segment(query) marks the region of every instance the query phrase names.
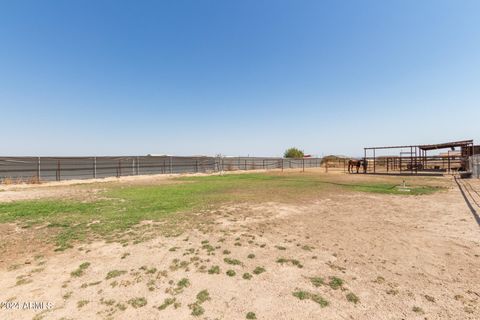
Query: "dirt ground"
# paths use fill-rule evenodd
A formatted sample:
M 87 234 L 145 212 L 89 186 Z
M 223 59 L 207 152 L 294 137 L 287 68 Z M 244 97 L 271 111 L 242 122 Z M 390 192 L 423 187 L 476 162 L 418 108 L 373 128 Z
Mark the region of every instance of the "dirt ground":
M 460 182 L 469 203 L 470 208 L 453 178 L 441 178 L 447 190 L 424 196 L 404 196 L 355 192 L 345 193 L 324 193 L 321 197 L 296 204 L 264 203 L 228 205 L 210 212 L 197 212 L 208 221 L 207 226 L 191 229 L 176 237 L 158 237 L 141 243 L 125 245 L 102 242 L 82 244 L 63 252 L 55 252 L 41 243 L 41 230 L 24 230 L 13 224 L 0 225 L 1 240 L 18 239 L 8 248 L 3 247 L 0 268 L 0 319 L 314 319 L 480 319 L 480 224 L 474 216 L 480 212 L 478 193 L 480 185 L 479 181 Z M 13 188 L 0 192 L 0 201 L 49 197 L 55 192 L 78 196 L 78 185 L 57 187 Z M 42 309 L 24 308 L 23 302 L 46 302 Z M 91 188 L 80 188 L 87 194 L 94 194 L 101 185 L 93 183 Z M 347 179 L 362 179 L 360 174 Z

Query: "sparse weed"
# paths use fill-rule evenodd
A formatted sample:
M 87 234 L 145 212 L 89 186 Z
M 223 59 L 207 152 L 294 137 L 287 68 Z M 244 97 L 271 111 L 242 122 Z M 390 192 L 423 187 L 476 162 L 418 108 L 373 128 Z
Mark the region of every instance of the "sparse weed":
M 192 310 L 191 315 L 195 316 L 199 316 L 203 314 L 204 314 L 205 310 L 199 303 L 194 303 L 189 305 L 190 309 Z
M 225 258 L 224 257 L 224 262 L 231 265 L 242 265 L 242 262 L 237 259 L 227 258 L 229 257 Z
M 134 308 L 139 308 L 145 306 L 147 304 L 147 300 L 145 298 L 141 297 L 136 297 L 138 298 L 133 298 L 129 300 L 128 299 L 128 304 L 129 304 Z
M 75 270 L 71 272 L 71 276 L 74 277 L 78 277 L 82 276 L 85 272 L 85 271 L 90 265 L 90 263 L 88 262 L 84 262 Z
M 77 302 L 77 308 L 81 308 L 89 303 L 89 301 L 87 300 L 81 300 Z
M 185 278 L 182 278 L 181 280 L 177 282 L 177 287 L 181 289 L 185 288 L 189 286 L 190 286 L 190 282 L 189 279 Z
M 417 306 L 414 306 L 412 309 L 413 312 L 417 313 L 422 314 L 424 313 L 423 309 Z
M 294 259 L 279 258 L 276 262 L 282 264 L 291 263 L 293 265 L 298 267 L 299 268 L 303 268 L 303 266 L 298 260 Z
M 216 266 L 212 266 L 208 271 L 209 274 L 219 274 L 220 272 L 220 268 L 217 264 Z
M 332 289 L 336 290 L 343 286 L 344 281 L 340 278 L 336 277 L 331 277 L 330 280 L 329 285 Z
M 210 300 L 210 296 L 208 291 L 206 290 L 202 290 L 197 294 L 196 298 L 199 303 L 202 303 L 208 300 Z
M 325 283 L 323 278 L 321 277 L 313 277 L 311 278 L 310 279 L 311 283 L 316 287 L 320 287 L 321 286 L 325 284 L 323 283 Z
M 267 270 L 263 267 L 256 267 L 253 271 L 254 274 L 257 275 L 258 275 L 266 271 Z
M 243 279 L 248 280 L 252 279 L 253 276 L 249 273 L 244 273 L 242 277 Z
M 361 300 L 353 293 L 351 292 L 346 295 L 347 301 L 351 302 L 355 304 L 356 304 Z
M 127 273 L 127 271 L 121 270 L 111 270 L 113 271 L 109 271 L 106 276 L 106 280 L 108 280 L 113 278 L 118 277 L 122 275 Z
M 319 304 L 322 308 L 328 306 L 328 301 L 318 294 L 313 294 L 309 292 L 302 290 L 297 290 L 292 293 L 293 296 L 296 297 L 301 300 L 306 300 L 308 299 L 313 301 Z
M 156 308 L 159 310 L 163 310 L 167 308 L 169 306 L 175 303 L 176 302 L 176 298 L 167 298 L 163 300 L 165 301 L 161 304 L 161 305 Z

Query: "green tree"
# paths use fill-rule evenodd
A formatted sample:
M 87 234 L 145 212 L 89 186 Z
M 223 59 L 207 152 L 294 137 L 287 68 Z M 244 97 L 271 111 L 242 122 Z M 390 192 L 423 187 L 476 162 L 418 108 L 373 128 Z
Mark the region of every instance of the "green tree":
M 288 149 L 284 152 L 284 157 L 287 158 L 303 158 L 304 156 L 304 152 L 297 148 L 293 147 Z

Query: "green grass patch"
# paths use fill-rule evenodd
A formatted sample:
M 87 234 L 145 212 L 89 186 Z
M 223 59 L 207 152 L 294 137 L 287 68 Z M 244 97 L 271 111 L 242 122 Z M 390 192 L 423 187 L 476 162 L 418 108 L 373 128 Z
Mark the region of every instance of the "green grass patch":
M 105 237 L 114 236 L 113 240 L 118 239 L 118 235 L 145 220 L 162 221 L 166 219 L 175 224 L 193 216 L 177 214 L 212 208 L 225 203 L 234 202 L 261 202 L 268 201 L 293 202 L 318 196 L 322 191 L 331 189 L 392 194 L 403 194 L 420 195 L 432 193 L 440 189 L 432 186 L 408 185 L 409 192 L 399 191 L 395 183 L 368 183 L 352 184 L 329 181 L 325 176 L 313 174 L 250 173 L 252 174 L 235 174 L 194 177 L 183 177 L 174 179 L 176 183 L 157 185 L 129 185 L 107 184 L 103 185 L 105 189 L 100 195 L 101 199 L 90 202 L 78 200 L 26 200 L 0 204 L 0 223 L 16 222 L 23 226 L 45 225 L 51 228 L 58 250 L 64 250 L 71 247 L 73 242 L 86 240 L 91 235 Z M 203 248 L 209 252 L 215 249 L 205 242 Z M 176 228 L 164 228 L 163 232 L 174 232 Z M 277 246 L 280 251 L 285 247 Z M 82 186 L 87 188 L 92 186 Z

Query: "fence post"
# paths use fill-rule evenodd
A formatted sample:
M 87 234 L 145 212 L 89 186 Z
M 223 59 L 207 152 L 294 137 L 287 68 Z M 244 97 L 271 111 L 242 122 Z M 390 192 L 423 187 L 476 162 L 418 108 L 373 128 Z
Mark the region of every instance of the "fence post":
M 95 180 L 97 177 L 97 172 L 96 159 L 97 161 L 96 157 L 94 157 L 93 166 L 93 176 Z
M 303 172 L 305 172 L 305 159 L 302 159 Z
M 56 180 L 59 181 L 61 180 L 61 173 L 60 160 L 57 160 L 57 169 Z
M 172 174 L 172 157 L 170 157 L 169 160 L 170 174 Z
M 135 158 L 133 158 L 132 161 L 132 175 L 135 175 Z
M 136 161 L 137 167 L 137 175 L 141 174 L 140 173 L 140 167 L 139 158 L 137 155 L 137 163 Z
M 37 179 L 39 183 L 41 179 L 41 161 L 40 157 L 38 157 L 37 162 Z
M 450 153 L 448 153 L 448 172 L 447 170 L 448 174 L 450 174 L 451 167 L 450 158 Z
M 198 159 L 196 159 L 195 162 L 195 170 L 197 174 L 198 172 Z
M 281 164 L 282 172 L 284 171 L 284 159 L 282 158 L 281 160 Z

